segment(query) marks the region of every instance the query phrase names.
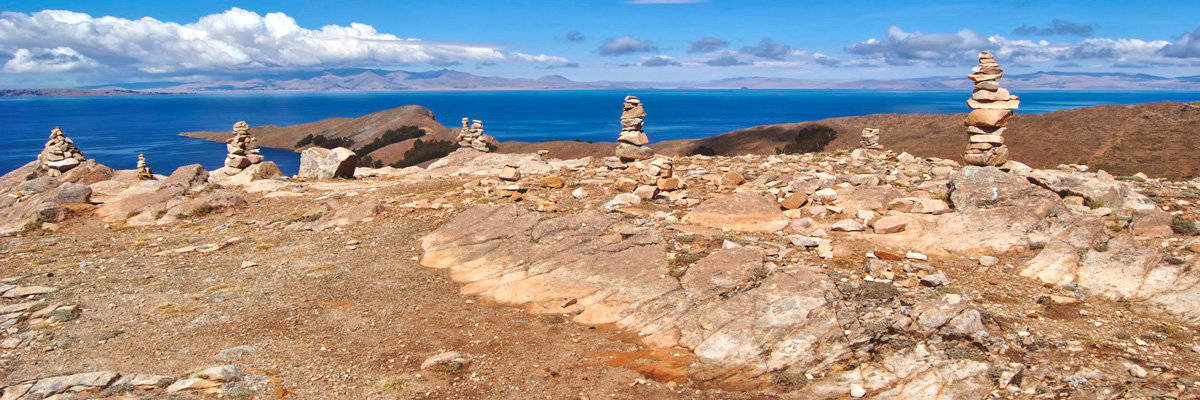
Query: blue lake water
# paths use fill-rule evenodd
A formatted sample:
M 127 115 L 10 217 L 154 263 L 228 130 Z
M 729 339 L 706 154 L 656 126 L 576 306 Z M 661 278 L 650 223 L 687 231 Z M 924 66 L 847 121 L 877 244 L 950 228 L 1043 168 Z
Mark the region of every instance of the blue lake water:
M 502 140 L 540 141 L 553 139 L 570 140 L 614 141 L 619 131 L 619 118 L 623 96 L 631 94 L 641 97 L 647 110 L 646 131 L 653 141 L 704 137 L 751 126 L 880 113 L 964 113 L 967 94 L 960 91 L 778 90 L 625 90 L 621 91 L 532 91 L 293 93 L 251 93 L 110 97 L 56 97 L 0 98 L 0 172 L 12 170 L 36 158 L 53 126 L 61 126 L 87 156 L 117 169 L 133 169 L 138 153 L 145 153 L 153 170 L 167 174 L 179 166 L 199 162 L 209 169 L 221 167 L 225 151 L 223 144 L 177 136 L 181 131 L 228 131 L 234 122 L 242 119 L 253 125 L 286 125 L 309 122 L 331 117 L 353 117 L 408 104 L 419 104 L 431 109 L 443 124 L 456 127 L 462 117 L 484 120 L 486 132 Z M 1023 91 L 1020 113 L 1037 113 L 1102 104 L 1128 104 L 1158 101 L 1200 101 L 1200 92 L 1167 92 Z M 287 150 L 264 149 L 263 154 L 291 175 L 298 168 L 298 154 Z

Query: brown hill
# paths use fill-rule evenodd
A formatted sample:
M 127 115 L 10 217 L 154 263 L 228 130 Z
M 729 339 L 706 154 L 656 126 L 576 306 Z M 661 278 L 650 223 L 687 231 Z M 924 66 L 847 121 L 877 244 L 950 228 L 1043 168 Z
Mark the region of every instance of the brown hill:
M 1084 164 L 1119 175 L 1130 175 L 1141 171 L 1151 176 L 1176 179 L 1200 176 L 1200 160 L 1194 153 L 1200 146 L 1200 103 L 1161 102 L 1131 105 L 1104 105 L 1038 114 L 1017 114 L 1005 135 L 1012 159 L 1037 168 L 1051 168 L 1064 163 Z M 957 159 L 966 145 L 966 135 L 962 122 L 966 114 L 877 114 L 753 127 L 702 139 L 678 140 L 652 144 L 657 153 L 671 155 L 693 154 L 703 147 L 717 155 L 772 154 L 776 149 L 794 141 L 805 127 L 826 126 L 836 131 L 838 136 L 827 145 L 826 150 L 849 149 L 857 147 L 862 127 L 882 128 L 881 143 L 885 148 L 918 156 Z M 578 157 L 589 151 L 595 156 L 610 156 L 609 146 L 581 144 L 574 142 L 545 142 L 512 147 L 501 144 L 500 150 L 526 152 L 533 148 L 547 148 L 554 157 Z
M 458 129 L 451 129 L 444 126 L 437 121 L 432 111 L 418 105 L 407 105 L 400 107 L 376 112 L 357 118 L 330 118 L 310 123 L 286 126 L 266 125 L 252 127 L 250 131 L 259 141 L 260 146 L 301 151 L 313 145 L 311 144 L 298 145 L 307 135 L 320 136 L 325 140 L 337 143 L 342 146 L 358 150 L 382 137 L 387 132 L 400 130 L 405 127 L 414 126 L 423 130 L 425 134 L 417 138 L 411 138 L 390 143 L 364 154 L 359 154 L 388 165 L 403 160 L 407 151 L 412 148 L 415 140 L 430 141 L 454 141 Z M 186 132 L 179 135 L 214 141 L 222 142 L 231 136 L 232 132 Z

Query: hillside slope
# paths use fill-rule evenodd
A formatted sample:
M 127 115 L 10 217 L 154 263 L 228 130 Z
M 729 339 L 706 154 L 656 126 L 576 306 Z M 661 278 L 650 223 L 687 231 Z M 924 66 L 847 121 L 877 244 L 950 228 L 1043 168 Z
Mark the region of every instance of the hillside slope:
M 1176 179 L 1200 176 L 1200 159 L 1193 154 L 1200 144 L 1200 103 L 1159 102 L 1133 105 L 1104 105 L 1038 114 L 1016 114 L 1005 137 L 1013 159 L 1037 168 L 1050 168 L 1063 163 L 1083 164 L 1119 175 L 1129 175 L 1139 172 Z M 888 149 L 908 152 L 918 156 L 957 159 L 966 145 L 966 134 L 962 124 L 965 114 L 878 114 L 753 127 L 702 139 L 670 141 L 652 145 L 662 154 L 687 154 L 704 145 L 721 155 L 752 154 L 768 154 L 794 139 L 797 133 L 806 126 L 822 125 L 835 129 L 839 135 L 826 148 L 832 150 L 857 148 L 861 128 L 870 127 L 882 129 L 880 142 Z
M 415 126 L 425 131 L 425 135 L 419 138 L 424 141 L 454 141 L 457 130 L 448 128 L 437 121 L 432 111 L 418 105 L 407 105 L 400 107 L 376 112 L 356 118 L 330 118 L 310 123 L 285 126 L 267 125 L 251 127 L 250 133 L 257 138 L 260 146 L 300 151 L 312 145 L 297 145 L 308 135 L 321 136 L 328 140 L 350 141 L 352 149 L 360 149 L 381 137 L 388 131 L 394 131 L 409 126 Z M 385 164 L 391 164 L 403 160 L 405 151 L 412 148 L 416 139 L 408 139 L 393 143 L 360 156 L 368 156 Z M 222 142 L 231 136 L 231 132 L 184 132 L 179 135 L 213 141 Z

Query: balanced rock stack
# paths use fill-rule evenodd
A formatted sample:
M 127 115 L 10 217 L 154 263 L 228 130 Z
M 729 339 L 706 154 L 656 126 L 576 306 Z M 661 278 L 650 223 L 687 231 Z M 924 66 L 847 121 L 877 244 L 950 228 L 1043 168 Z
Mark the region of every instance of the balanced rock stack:
M 861 137 L 860 148 L 869 149 L 877 149 L 882 148 L 878 142 L 880 130 L 875 128 L 864 128 L 861 133 Z
M 144 154 L 139 154 L 138 157 L 136 169 L 136 177 L 141 180 L 157 180 L 154 174 L 147 164 Z
M 38 161 L 41 168 L 47 171 L 52 176 L 58 176 L 67 171 L 77 166 L 85 160 L 83 153 L 77 148 L 71 139 L 67 138 L 59 127 L 55 127 L 51 132 L 49 139 L 46 143 L 45 147 L 38 157 Z
M 252 165 L 262 162 L 264 158 L 257 147 L 257 139 L 249 134 L 249 125 L 243 121 L 238 121 L 233 127 L 233 137 L 227 140 L 227 148 L 228 154 L 225 161 L 225 166 L 234 169 L 244 169 Z
M 648 166 L 645 170 L 645 174 L 654 181 L 652 182 L 659 190 L 670 191 L 680 189 L 684 186 L 680 178 L 674 176 L 674 168 L 672 159 L 664 157 L 659 157 L 650 161 Z
M 460 147 L 469 147 L 482 152 L 489 152 L 488 141 L 488 137 L 484 134 L 483 125 L 480 120 L 473 120 L 468 127 L 469 118 L 462 118 L 462 126 L 459 132 L 457 140 Z
M 997 81 L 1002 78 L 1002 70 L 990 53 L 985 51 L 979 54 L 979 64 L 968 77 L 975 82 L 973 95 L 967 102 L 972 111 L 968 115 L 965 122 L 969 136 L 969 146 L 962 158 L 967 164 L 981 166 L 997 166 L 1005 163 L 1008 159 L 1008 151 L 1002 136 L 1010 119 L 1019 105 L 1018 97 L 1010 94 L 1008 90 L 1001 88 Z
M 621 118 L 622 131 L 618 139 L 618 144 L 616 148 L 616 155 L 624 162 L 648 159 L 653 155 L 653 149 L 643 146 L 649 142 L 647 135 L 643 130 L 643 124 L 646 114 L 640 100 L 635 96 L 627 96 L 624 100 L 623 112 Z

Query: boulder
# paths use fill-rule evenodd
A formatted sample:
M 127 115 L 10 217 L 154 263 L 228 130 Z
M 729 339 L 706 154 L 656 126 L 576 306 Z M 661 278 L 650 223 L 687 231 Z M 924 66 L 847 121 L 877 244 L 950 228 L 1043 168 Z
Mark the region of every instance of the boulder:
M 311 147 L 301 153 L 300 166 L 297 176 L 301 178 L 314 179 L 331 179 L 335 178 L 352 179 L 359 159 L 356 153 L 343 147 L 328 149 L 317 147 Z

